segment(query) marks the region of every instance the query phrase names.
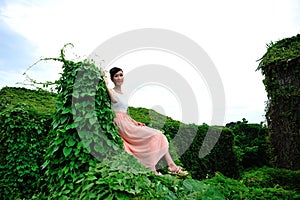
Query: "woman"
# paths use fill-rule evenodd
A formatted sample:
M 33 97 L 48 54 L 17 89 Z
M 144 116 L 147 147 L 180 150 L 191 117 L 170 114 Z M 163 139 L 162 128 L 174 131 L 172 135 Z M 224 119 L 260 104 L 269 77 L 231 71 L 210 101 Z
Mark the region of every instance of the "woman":
M 123 69 L 115 67 L 110 70 L 110 75 L 111 79 L 115 86 L 112 90 L 108 88 L 109 95 L 112 102 L 112 106 L 116 114 L 114 122 L 118 127 L 118 132 L 122 139 L 124 144 L 124 148 L 127 152 L 135 157 L 143 164 L 147 167 L 151 169 L 156 175 L 161 175 L 156 170 L 155 166 L 162 157 L 166 157 L 165 158 L 168 164 L 168 169 L 170 173 L 181 174 L 186 175 L 188 173 L 175 164 L 170 155 L 168 150 L 169 144 L 166 138 L 161 131 L 148 127 L 144 123 L 138 122 L 131 118 L 127 113 L 128 104 L 127 103 L 127 95 L 122 92 L 122 85 L 124 80 Z M 107 80 L 106 83 L 107 86 Z

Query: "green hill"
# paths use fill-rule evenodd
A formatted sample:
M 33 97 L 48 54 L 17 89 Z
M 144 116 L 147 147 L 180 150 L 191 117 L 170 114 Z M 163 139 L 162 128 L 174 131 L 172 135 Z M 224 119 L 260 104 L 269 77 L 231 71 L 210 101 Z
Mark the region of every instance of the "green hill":
M 63 71 L 59 80 L 55 81 L 57 94 L 45 91 L 5 87 L 0 90 L 0 199 L 158 199 L 287 199 L 300 199 L 300 171 L 295 171 L 276 168 L 272 168 L 272 161 L 270 155 L 269 128 L 261 124 L 249 124 L 245 118 L 241 121 L 228 123 L 224 127 L 190 124 L 186 124 L 148 109 L 129 107 L 129 113 L 131 117 L 163 132 L 169 141 L 170 147 L 170 152 L 176 163 L 189 172 L 189 176 L 168 175 L 163 158 L 156 166 L 163 175 L 158 177 L 134 158 L 123 150 L 123 142 L 113 121 L 115 114 L 111 108 L 111 104 L 101 69 L 87 60 L 76 62 L 65 58 L 64 52 L 67 45 L 62 48 L 59 58 L 46 58 L 41 60 L 50 60 L 62 63 Z M 208 153 L 203 156 L 203 152 Z
M 51 116 L 55 113 L 56 94 L 42 90 L 32 90 L 24 88 L 4 87 L 0 90 L 1 103 L 0 101 L 0 113 L 4 110 L 20 104 L 27 105 L 32 109 L 32 112 L 34 112 L 40 115 L 47 115 Z
M 121 199 L 155 199 L 163 197 L 167 199 L 295 199 L 300 198 L 299 189 L 300 172 L 276 169 L 268 167 L 258 168 L 246 171 L 241 171 L 239 176 L 235 178 L 229 178 L 226 174 L 233 177 L 235 173 L 230 173 L 223 169 L 230 168 L 226 164 L 227 155 L 231 155 L 227 150 L 223 159 L 218 156 L 225 149 L 237 149 L 237 147 L 226 147 L 232 143 L 230 138 L 234 136 L 238 138 L 239 151 L 244 152 L 243 147 L 247 146 L 245 132 L 255 132 L 258 126 L 249 125 L 245 122 L 231 123 L 225 131 L 225 135 L 221 137 L 214 151 L 210 155 L 199 161 L 193 153 L 201 144 L 207 125 L 187 125 L 149 109 L 130 107 L 129 112 L 132 117 L 153 127 L 160 127 L 170 139 L 174 137 L 180 127 L 187 131 L 196 129 L 199 136 L 195 137 L 196 144 L 191 144 L 191 148 L 175 162 L 187 168 L 191 175 L 187 177 L 179 177 L 168 175 L 156 176 L 135 161 L 135 159 L 127 154 L 114 155 L 112 159 L 105 159 L 101 162 L 94 161 L 89 164 L 86 172 L 82 173 L 81 177 L 75 178 L 76 182 L 62 181 L 69 176 L 61 176 L 60 181 L 62 183 L 61 192 L 56 190 L 51 194 L 51 198 L 80 198 L 80 199 L 101 197 Z M 56 143 L 60 142 L 50 134 L 58 101 L 57 94 L 40 90 L 33 90 L 22 88 L 15 88 L 5 87 L 0 90 L 1 103 L 0 108 L 0 125 L 2 129 L 0 133 L 1 142 L 0 171 L 0 199 L 41 199 L 50 198 L 48 190 L 47 167 L 45 163 L 46 150 L 50 148 L 52 139 Z M 64 174 L 68 175 L 65 161 L 60 163 L 60 167 L 55 169 L 61 169 Z M 50 162 L 59 163 L 60 157 L 56 157 Z M 51 187 L 58 187 L 59 183 L 52 183 Z M 61 152 L 60 156 L 67 156 L 66 152 Z M 237 162 L 238 168 L 241 167 L 242 162 Z M 238 130 L 243 130 L 244 134 L 240 135 Z M 232 154 L 238 156 L 237 160 L 241 159 L 239 154 Z M 231 171 L 236 170 L 231 164 Z M 252 140 L 256 139 L 251 133 Z M 66 145 L 71 145 L 70 140 Z M 82 159 L 86 158 L 78 155 Z M 174 151 L 176 154 L 176 146 Z

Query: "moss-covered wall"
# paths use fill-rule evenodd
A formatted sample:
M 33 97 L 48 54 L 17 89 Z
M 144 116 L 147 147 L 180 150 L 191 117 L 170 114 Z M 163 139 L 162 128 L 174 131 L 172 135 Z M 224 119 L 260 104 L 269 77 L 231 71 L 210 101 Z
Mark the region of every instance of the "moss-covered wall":
M 300 169 L 300 87 L 300 34 L 289 38 L 283 39 L 275 43 L 269 44 L 265 55 L 261 58 L 258 69 L 260 69 L 265 77 L 264 82 L 263 80 L 268 96 L 268 100 L 266 110 L 266 115 L 268 124 L 271 131 L 270 140 L 273 151 L 273 162 L 276 167 L 279 167 L 291 169 Z

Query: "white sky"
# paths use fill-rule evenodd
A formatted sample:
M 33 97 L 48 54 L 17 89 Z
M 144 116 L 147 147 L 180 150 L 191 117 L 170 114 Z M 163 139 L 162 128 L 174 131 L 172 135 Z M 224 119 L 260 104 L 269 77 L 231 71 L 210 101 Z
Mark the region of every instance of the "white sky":
M 198 0 L 183 1 L 169 0 L 154 0 L 150 1 L 134 0 L 127 1 L 115 0 L 105 1 L 43 0 L 5 0 L 0 3 L 0 21 L 7 32 L 14 33 L 10 35 L 5 35 L 1 31 L 0 44 L 11 41 L 13 37 L 21 36 L 26 43 L 15 42 L 18 49 L 24 49 L 24 52 L 13 53 L 9 56 L 0 54 L 0 87 L 11 85 L 24 79 L 21 75 L 27 67 L 42 57 L 57 57 L 63 45 L 70 42 L 76 46 L 70 51 L 83 57 L 87 56 L 98 46 L 112 37 L 124 32 L 142 28 L 158 28 L 171 30 L 183 34 L 200 45 L 213 61 L 222 79 L 226 97 L 226 114 L 224 124 L 245 118 L 251 123 L 258 123 L 264 120 L 266 95 L 262 81 L 261 73 L 255 71 L 258 65 L 257 61 L 266 51 L 266 43 L 293 36 L 300 32 L 300 0 L 251 0 L 246 1 L 230 0 L 225 1 L 219 0 L 204 1 Z M 185 66 L 185 72 L 181 72 L 193 89 L 198 84 L 202 92 L 195 92 L 197 100 L 200 119 L 193 122 L 197 124 L 205 123 L 210 124 L 212 112 L 212 107 L 207 87 L 201 78 L 188 72 L 189 66 L 178 58 L 161 52 L 145 51 L 126 55 L 113 63 L 119 66 L 125 66 L 132 69 L 141 65 L 150 64 L 160 64 L 171 67 L 180 72 L 179 63 Z M 132 106 L 139 106 L 151 108 L 157 108 L 164 114 L 178 120 L 182 120 L 181 112 L 183 108 L 180 104 L 177 96 L 165 87 L 150 84 L 138 88 L 129 101 Z M 32 72 L 34 78 L 42 80 L 53 80 L 58 77 L 59 65 L 51 63 L 52 67 L 48 65 L 37 65 Z M 22 63 L 15 64 L 22 55 Z M 6 63 L 15 63 L 10 66 Z M 4 48 L 0 52 L 5 52 Z

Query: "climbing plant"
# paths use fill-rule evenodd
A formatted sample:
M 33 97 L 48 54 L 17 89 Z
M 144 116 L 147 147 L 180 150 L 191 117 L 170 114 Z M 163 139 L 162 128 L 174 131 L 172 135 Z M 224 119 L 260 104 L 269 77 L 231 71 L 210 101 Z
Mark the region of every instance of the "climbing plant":
M 59 58 L 50 58 L 46 59 L 62 62 L 62 67 L 63 71 L 59 80 L 56 81 L 57 87 L 57 102 L 56 111 L 53 118 L 52 129 L 48 136 L 51 138 L 49 147 L 46 152 L 45 159 L 43 167 L 46 171 L 46 176 L 41 179 L 41 184 L 44 184 L 42 194 L 54 198 L 59 198 L 69 194 L 69 192 L 76 187 L 75 184 L 76 180 L 84 177 L 84 173 L 89 171 L 89 167 L 95 166 L 97 162 L 107 156 L 111 156 L 116 151 L 122 147 L 122 141 L 117 133 L 117 129 L 113 122 L 114 115 L 110 107 L 110 101 L 106 89 L 105 83 L 101 74 L 101 70 L 95 66 L 92 62 L 86 60 L 78 62 L 65 59 L 64 47 Z
M 43 172 L 41 168 L 47 145 L 47 134 L 51 128 L 52 117 L 55 99 L 55 94 L 39 90 L 33 91 L 23 88 L 13 88 L 5 87 L 0 90 L 1 101 L 0 104 L 0 199 L 12 199 L 23 198 L 27 199 L 31 197 L 33 193 L 39 190 L 38 180 L 42 176 Z
M 300 34 L 296 34 L 298 35 L 280 40 L 274 43 L 272 41 L 267 47 L 267 51 L 259 61 L 260 61 L 258 68 L 264 76 L 263 82 L 268 95 L 268 99 L 266 109 L 266 116 L 269 128 L 271 129 L 270 142 L 272 147 L 273 157 L 272 155 L 274 166 L 292 169 L 300 169 L 300 87 Z
M 52 119 L 44 115 L 38 114 L 28 105 L 20 103 L 20 104 L 10 107 L 0 113 L 0 118 L 1 122 L 0 129 L 1 142 L 0 149 L 1 153 L 0 162 L 1 162 L 0 169 L 0 199 L 24 198 L 28 199 L 39 187 L 38 182 L 39 178 L 42 174 L 41 166 L 43 161 L 44 150 L 47 145 L 45 136 L 49 130 L 51 120 Z

